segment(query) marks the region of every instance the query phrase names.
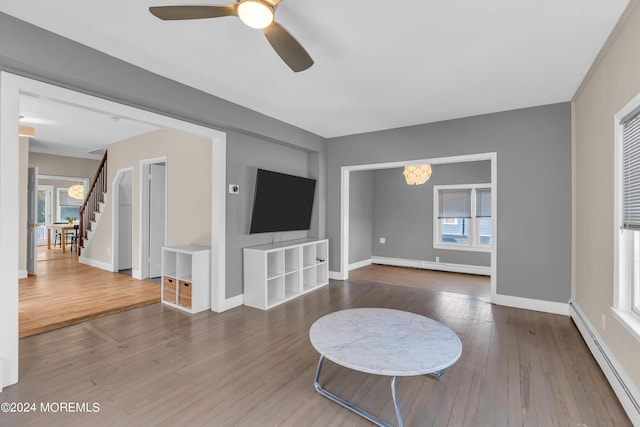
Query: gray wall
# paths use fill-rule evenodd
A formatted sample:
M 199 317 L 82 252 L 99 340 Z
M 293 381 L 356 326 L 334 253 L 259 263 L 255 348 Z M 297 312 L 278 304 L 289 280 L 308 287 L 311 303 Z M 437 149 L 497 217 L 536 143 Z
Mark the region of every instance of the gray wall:
M 490 161 L 432 165 L 432 176 L 425 184 L 415 186 L 407 185 L 402 174 L 403 169 L 388 169 L 375 171 L 374 176 L 373 234 L 373 255 L 405 259 L 429 261 L 435 262 L 435 257 L 440 257 L 440 262 L 484 266 L 490 266 L 490 254 L 479 252 L 433 249 L 433 185 L 440 185 L 491 183 Z M 383 245 L 379 241 L 379 237 L 384 237 L 386 241 Z
M 498 276 L 497 293 L 566 303 L 570 295 L 571 175 L 570 104 L 559 104 L 333 139 L 329 141 L 326 150 L 326 180 L 320 179 L 318 191 L 320 195 L 317 218 L 322 238 L 325 209 L 322 195 L 327 194 L 326 214 L 332 270 L 338 270 L 340 229 L 340 166 L 449 156 L 494 151 L 498 153 Z M 228 148 L 237 143 L 235 134 L 271 143 L 288 145 L 309 150 L 308 169 L 323 175 L 325 171 L 325 139 L 237 105 L 157 75 L 36 27 L 0 13 L 0 69 L 12 72 L 216 129 L 231 131 Z M 235 264 L 226 274 L 234 278 L 240 272 Z M 231 246 L 240 246 L 234 240 L 226 242 Z M 228 298 L 236 291 L 232 286 Z M 227 216 L 233 215 L 229 206 Z
M 227 150 L 233 158 L 235 145 L 244 143 L 267 147 L 288 146 L 308 151 L 303 170 L 312 172 L 320 177 L 317 187 L 318 198 L 314 215 L 313 233 L 324 238 L 326 184 L 324 178 L 326 167 L 325 140 L 319 136 L 179 83 L 162 77 L 4 14 L 0 12 L 0 69 L 75 90 L 204 126 L 229 132 Z M 233 230 L 227 235 L 228 254 L 232 260 L 227 262 L 227 298 L 241 293 L 241 267 L 237 261 L 241 247 L 247 240 L 234 222 L 237 207 L 231 203 L 227 208 L 227 218 L 232 220 Z M 265 162 L 280 154 L 277 150 L 264 149 Z M 237 177 L 231 168 L 228 181 L 235 181 Z M 243 185 L 245 193 L 249 187 Z
M 370 260 L 372 255 L 373 224 L 374 208 L 373 202 L 374 198 L 373 171 L 355 171 L 350 174 L 349 227 L 349 264 L 365 260 Z
M 569 103 L 557 104 L 472 117 L 442 122 L 331 139 L 328 143 L 327 229 L 330 240 L 330 268 L 335 271 L 340 268 L 340 171 L 342 166 L 369 164 L 490 152 L 497 152 L 497 294 L 566 303 L 571 295 L 571 114 Z
M 96 160 L 53 155 L 41 153 L 29 152 L 29 167 L 38 167 L 38 171 L 39 175 L 46 175 L 68 177 L 76 177 L 88 180 L 87 186 L 89 185 L 98 168 L 100 161 Z M 81 181 L 57 180 L 41 179 L 37 180 L 39 185 L 49 185 L 53 186 L 52 202 L 52 222 L 64 221 L 64 218 L 60 219 L 57 218 L 58 188 L 67 188 L 77 184 L 85 184 Z
M 309 155 L 306 151 L 287 146 L 269 143 L 262 140 L 231 132 L 228 136 L 227 161 L 227 185 L 236 184 L 240 186 L 240 193 L 236 195 L 227 193 L 226 240 L 226 261 L 227 281 L 226 296 L 231 297 L 243 293 L 242 258 L 242 248 L 278 241 L 291 240 L 313 236 L 313 231 L 296 231 L 288 232 L 249 234 L 251 216 L 254 196 L 256 172 L 258 168 L 313 178 L 318 177 L 309 165 Z M 318 211 L 318 203 L 314 203 L 314 211 Z

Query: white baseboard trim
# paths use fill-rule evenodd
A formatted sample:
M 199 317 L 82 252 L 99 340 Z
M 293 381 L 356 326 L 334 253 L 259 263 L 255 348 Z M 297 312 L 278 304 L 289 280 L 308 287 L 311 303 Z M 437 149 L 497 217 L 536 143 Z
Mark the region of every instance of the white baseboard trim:
M 373 256 L 370 263 L 377 264 L 416 268 L 450 272 L 472 274 L 490 276 L 491 274 L 491 267 L 470 265 L 448 263 L 424 261 L 420 260 L 403 259 L 397 258 Z
M 245 295 L 242 294 L 226 299 L 220 303 L 219 310 L 214 310 L 212 307 L 212 311 L 219 313 L 223 312 L 236 307 L 240 306 L 244 304 L 244 296 Z
M 605 375 L 634 426 L 640 426 L 640 392 L 604 341 L 600 336 L 588 318 L 575 301 L 570 300 L 570 315 L 576 325 L 594 357 Z
M 329 279 L 332 280 L 341 280 L 339 281 L 347 280 L 347 275 L 341 272 L 331 271 L 329 271 Z
M 569 304 L 549 301 L 526 298 L 505 295 L 497 294 L 492 294 L 490 301 L 494 304 L 516 308 L 543 312 L 568 316 L 569 314 Z
M 141 270 L 138 270 L 132 269 L 132 278 L 140 280 L 144 280 L 142 278 Z
M 80 256 L 79 258 L 79 262 L 86 265 L 105 270 L 111 272 L 113 272 L 113 265 L 108 263 L 103 262 Z
M 360 268 L 365 267 L 372 264 L 372 260 L 371 259 L 367 259 L 361 261 L 350 264 L 349 263 L 348 269 L 349 271 Z
M 23 279 L 28 277 L 28 271 L 26 270 L 19 270 L 18 273 L 18 279 Z

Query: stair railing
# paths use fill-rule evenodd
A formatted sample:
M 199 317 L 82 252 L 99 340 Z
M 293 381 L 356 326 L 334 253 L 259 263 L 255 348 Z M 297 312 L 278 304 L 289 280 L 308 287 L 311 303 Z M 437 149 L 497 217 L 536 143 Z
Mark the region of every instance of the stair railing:
M 79 210 L 80 221 L 79 228 L 78 254 L 80 255 L 84 240 L 86 239 L 91 226 L 91 222 L 95 219 L 95 213 L 99 211 L 99 204 L 103 202 L 104 195 L 107 191 L 107 152 L 106 150 L 97 171 L 90 185 L 86 195 L 84 201 Z

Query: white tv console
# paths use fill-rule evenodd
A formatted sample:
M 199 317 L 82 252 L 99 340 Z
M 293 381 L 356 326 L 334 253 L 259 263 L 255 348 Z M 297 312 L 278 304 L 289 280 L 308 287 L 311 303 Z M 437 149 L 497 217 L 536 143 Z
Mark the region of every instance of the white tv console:
M 324 285 L 328 284 L 328 240 L 309 238 L 243 248 L 244 294 L 244 305 L 265 310 L 290 300 Z

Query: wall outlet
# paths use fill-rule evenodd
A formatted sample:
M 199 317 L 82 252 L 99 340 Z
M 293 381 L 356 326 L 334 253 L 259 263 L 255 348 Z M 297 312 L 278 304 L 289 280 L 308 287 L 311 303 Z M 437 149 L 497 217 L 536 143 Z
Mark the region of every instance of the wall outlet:
M 379 239 L 379 241 L 381 244 L 385 244 L 386 242 L 386 238 L 382 237 Z
M 606 325 L 606 317 L 605 313 L 601 313 L 601 323 L 602 329 L 604 332 Z
M 229 185 L 229 193 L 232 194 L 239 194 L 239 189 L 240 189 L 239 185 L 234 184 L 230 184 L 232 185 Z
M 435 259 L 436 263 L 439 263 L 440 261 L 439 257 L 436 257 Z
M 110 255 L 111 253 L 111 248 L 109 247 L 107 247 L 107 254 Z

